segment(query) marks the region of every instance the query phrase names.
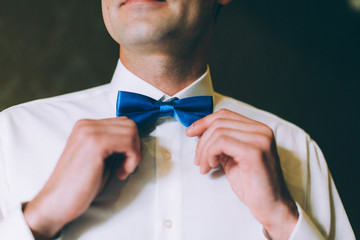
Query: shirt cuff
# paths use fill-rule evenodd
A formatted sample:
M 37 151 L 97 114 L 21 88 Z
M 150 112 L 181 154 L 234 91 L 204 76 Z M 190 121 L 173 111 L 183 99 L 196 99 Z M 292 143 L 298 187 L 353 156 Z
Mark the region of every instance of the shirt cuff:
M 290 240 L 304 240 L 302 239 L 311 240 L 320 240 L 325 239 L 314 224 L 312 222 L 305 212 L 300 206 L 297 202 L 296 204 L 299 215 L 298 221 L 289 239 Z
M 0 220 L 0 239 L 15 240 L 21 239 L 22 240 L 34 240 L 34 238 L 30 229 L 26 222 L 23 214 L 21 210 L 21 208 L 19 208 L 12 212 L 7 216 L 6 215 L 5 219 Z

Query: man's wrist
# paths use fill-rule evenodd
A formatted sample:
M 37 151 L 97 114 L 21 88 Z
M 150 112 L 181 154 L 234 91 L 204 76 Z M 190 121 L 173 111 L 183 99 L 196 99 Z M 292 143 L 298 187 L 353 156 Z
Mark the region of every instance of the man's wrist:
M 51 224 L 52 221 L 50 219 L 46 220 L 46 218 L 41 216 L 43 215 L 39 213 L 39 212 L 32 208 L 30 207 L 32 207 L 30 202 L 26 202 L 22 204 L 22 209 L 24 216 L 25 219 L 33 235 L 36 240 L 48 240 L 58 238 L 58 237 L 60 233 L 60 228 L 55 226 L 57 226 L 57 224 Z
M 297 223 L 299 215 L 296 205 L 294 201 L 291 201 L 286 204 L 279 207 L 269 219 L 264 225 L 263 223 L 264 230 L 264 234 L 267 239 L 274 239 L 278 240 L 283 239 L 287 239 L 289 238 Z

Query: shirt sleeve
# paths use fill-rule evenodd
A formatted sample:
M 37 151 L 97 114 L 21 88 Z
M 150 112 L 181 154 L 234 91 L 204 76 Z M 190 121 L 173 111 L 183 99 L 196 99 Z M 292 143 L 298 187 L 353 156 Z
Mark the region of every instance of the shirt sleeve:
M 23 214 L 21 210 L 21 206 L 19 206 L 19 209 L 15 210 L 12 211 L 9 215 L 4 218 L 0 220 L 0 239 L 19 240 L 34 240 L 34 238 L 24 218 Z
M 5 151 L 7 142 L 7 137 L 5 129 L 7 129 L 3 125 L 2 117 L 2 113 L 0 111 L 0 239 L 15 240 L 21 239 L 22 240 L 34 240 L 33 236 L 24 218 L 21 207 L 21 203 L 18 203 L 11 198 L 9 192 L 7 180 Z
M 297 240 L 304 239 L 304 237 L 308 240 L 325 240 L 325 237 L 321 234 L 317 228 L 312 222 L 298 203 L 296 203 L 299 214 L 299 218 L 297 223 L 289 239 L 290 240 Z
M 304 205 L 297 204 L 299 215 L 299 220 L 289 240 L 308 239 L 306 240 L 319 239 L 340 239 L 355 240 L 355 237 L 342 203 L 326 163 L 325 159 L 319 147 L 311 138 L 308 143 L 308 172 L 307 179 L 306 200 Z

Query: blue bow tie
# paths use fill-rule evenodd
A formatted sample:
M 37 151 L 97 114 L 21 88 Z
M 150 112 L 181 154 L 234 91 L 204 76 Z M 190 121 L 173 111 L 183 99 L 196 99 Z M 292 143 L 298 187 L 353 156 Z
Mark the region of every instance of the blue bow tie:
M 119 91 L 117 101 L 117 116 L 126 116 L 136 122 L 137 126 L 140 127 L 144 126 L 156 120 L 162 116 L 171 116 L 187 127 L 188 127 L 194 122 L 212 113 L 213 111 L 213 103 L 212 96 L 201 96 L 178 99 L 177 98 L 170 101 L 162 102 L 143 95 L 124 91 Z

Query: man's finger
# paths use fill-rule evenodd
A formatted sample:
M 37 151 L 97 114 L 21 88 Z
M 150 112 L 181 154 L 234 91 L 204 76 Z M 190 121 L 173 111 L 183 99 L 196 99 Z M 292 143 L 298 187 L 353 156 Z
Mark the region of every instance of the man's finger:
M 237 120 L 247 122 L 253 122 L 253 120 L 246 118 L 246 117 L 239 114 L 226 109 L 222 109 L 201 119 L 195 122 L 186 130 L 186 134 L 190 137 L 201 136 L 216 120 L 221 118 L 231 120 Z

